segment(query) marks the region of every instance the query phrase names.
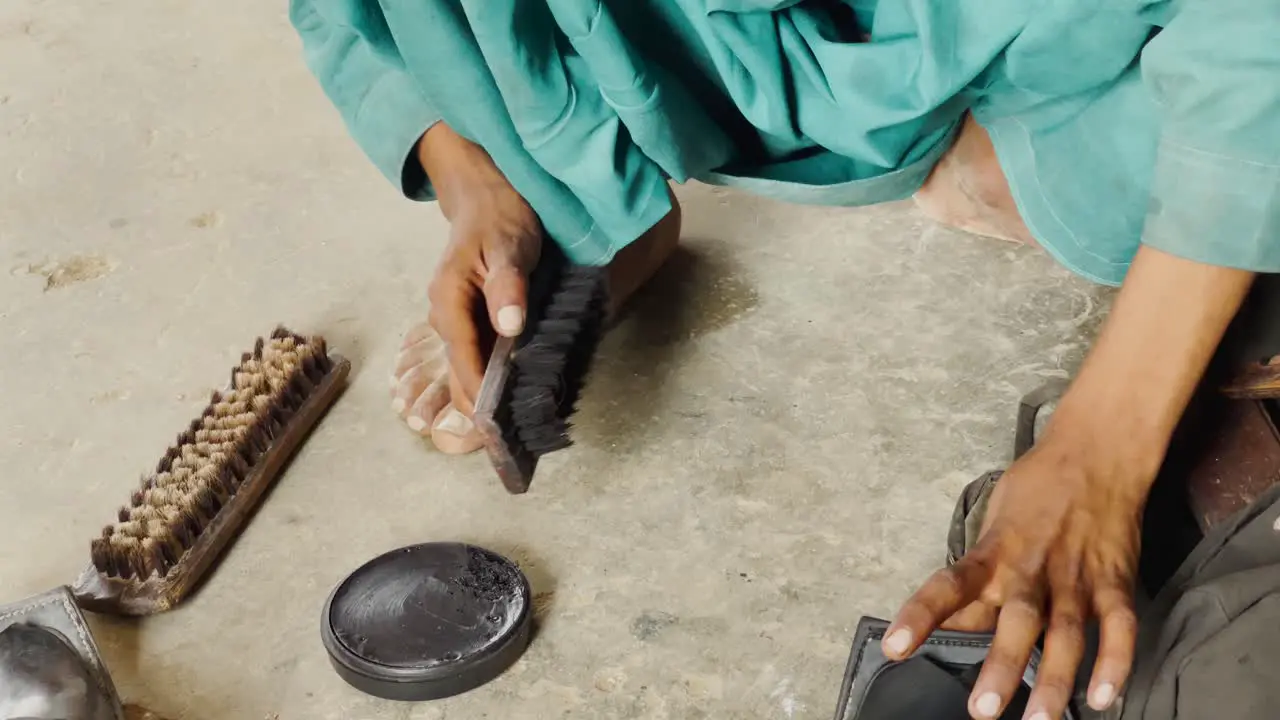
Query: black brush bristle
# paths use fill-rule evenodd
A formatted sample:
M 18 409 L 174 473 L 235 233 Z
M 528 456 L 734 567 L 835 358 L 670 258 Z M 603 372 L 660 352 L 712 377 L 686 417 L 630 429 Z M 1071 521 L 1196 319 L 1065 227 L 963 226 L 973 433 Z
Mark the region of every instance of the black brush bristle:
M 565 266 L 562 271 L 525 343 L 515 354 L 512 364 L 512 375 L 504 401 L 509 408 L 507 436 L 518 443 L 518 448 L 535 458 L 569 447 L 572 443 L 569 418 L 574 413 L 602 335 L 606 319 L 608 294 L 606 268 L 591 266 Z

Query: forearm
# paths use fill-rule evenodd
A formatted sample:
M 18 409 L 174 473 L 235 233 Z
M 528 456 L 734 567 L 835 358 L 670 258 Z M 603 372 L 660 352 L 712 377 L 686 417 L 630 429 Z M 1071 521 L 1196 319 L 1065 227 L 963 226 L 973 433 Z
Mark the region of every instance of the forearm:
M 1137 482 L 1150 482 L 1163 459 L 1169 441 L 1229 324 L 1237 313 L 1253 281 L 1254 273 L 1186 260 L 1147 246 L 1141 247 L 1099 337 L 1055 415 L 1050 431 L 1068 435 L 1085 447 L 1113 452 Z
M 452 222 L 466 194 L 496 196 L 517 194 L 514 189 L 483 147 L 465 138 L 442 121 L 429 128 L 418 141 L 415 148 L 416 157 L 434 189 L 442 214 Z M 521 203 L 525 201 L 516 195 L 515 199 Z

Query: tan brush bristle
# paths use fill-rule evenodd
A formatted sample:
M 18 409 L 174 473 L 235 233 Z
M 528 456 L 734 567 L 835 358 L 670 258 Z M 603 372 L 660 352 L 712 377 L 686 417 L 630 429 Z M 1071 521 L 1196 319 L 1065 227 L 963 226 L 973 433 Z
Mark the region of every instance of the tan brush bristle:
M 116 518 L 91 545 L 91 560 L 97 571 L 109 577 L 145 579 L 154 576 L 164 577 L 174 568 L 252 472 L 257 459 L 263 454 L 333 366 L 323 341 L 296 335 L 283 328 L 277 328 L 268 339 L 258 338 L 251 353 L 243 353 L 240 364 L 231 371 L 231 387 L 211 394 L 210 402 L 168 448 L 151 474 L 146 476 Z

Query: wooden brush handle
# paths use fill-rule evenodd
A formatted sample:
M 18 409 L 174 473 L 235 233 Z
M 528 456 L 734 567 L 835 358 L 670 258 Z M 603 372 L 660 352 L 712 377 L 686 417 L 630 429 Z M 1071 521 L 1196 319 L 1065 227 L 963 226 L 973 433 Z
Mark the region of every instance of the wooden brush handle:
M 481 434 L 489 458 L 504 487 L 512 494 L 523 494 L 529 490 L 536 461 L 521 453 L 508 442 L 497 414 L 508 383 L 511 378 L 511 362 L 516 343 L 516 339 L 501 337 L 497 341 L 491 354 L 476 402 L 473 420 Z

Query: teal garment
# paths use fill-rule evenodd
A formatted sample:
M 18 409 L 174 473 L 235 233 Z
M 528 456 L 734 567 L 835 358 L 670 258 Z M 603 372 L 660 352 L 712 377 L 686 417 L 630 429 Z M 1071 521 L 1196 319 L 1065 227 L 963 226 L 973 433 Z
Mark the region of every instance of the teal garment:
M 550 236 L 578 263 L 605 263 L 670 210 L 667 182 L 695 179 L 802 204 L 863 205 L 907 198 L 921 185 L 969 111 L 989 131 L 1018 208 L 1036 239 L 1070 270 L 1101 283 L 1119 284 L 1141 242 L 1204 263 L 1280 273 L 1280 0 L 392 0 L 291 0 L 290 14 L 311 69 L 371 161 L 409 197 L 430 201 L 433 193 L 410 151 L 418 136 L 439 120 L 481 145 L 538 213 Z

